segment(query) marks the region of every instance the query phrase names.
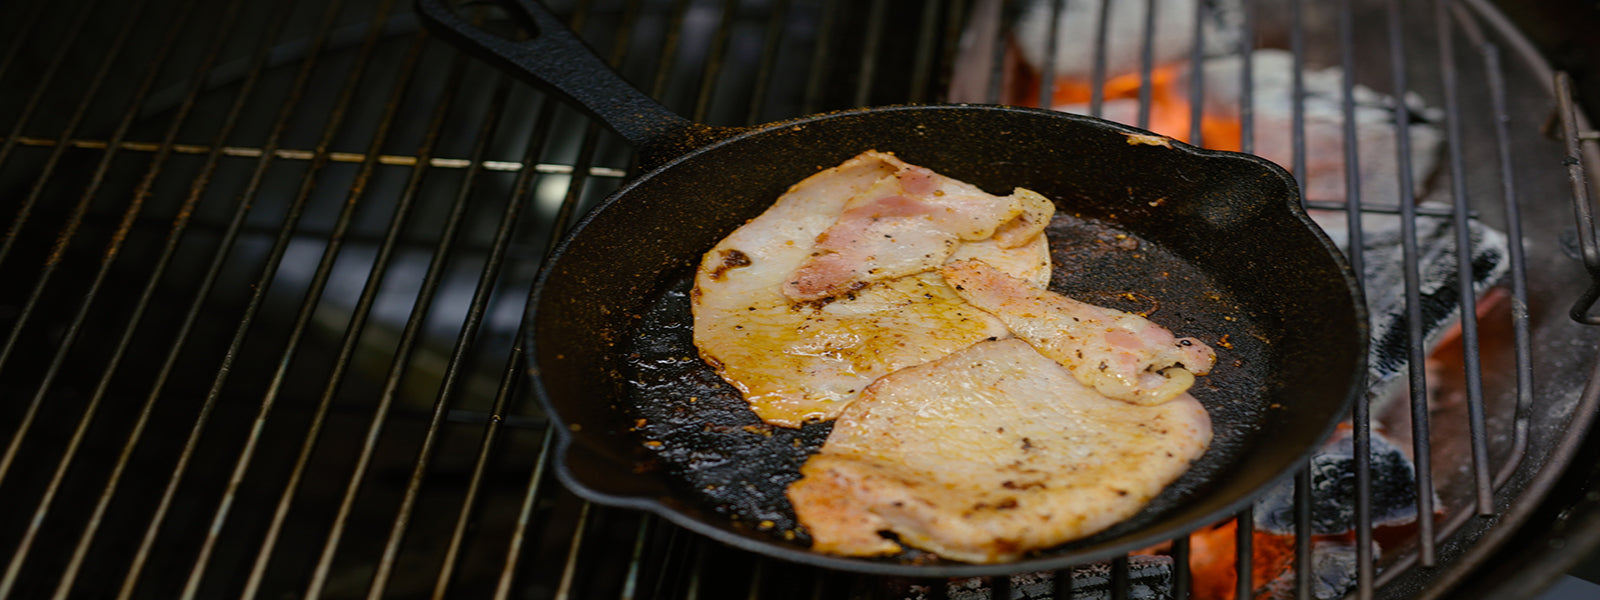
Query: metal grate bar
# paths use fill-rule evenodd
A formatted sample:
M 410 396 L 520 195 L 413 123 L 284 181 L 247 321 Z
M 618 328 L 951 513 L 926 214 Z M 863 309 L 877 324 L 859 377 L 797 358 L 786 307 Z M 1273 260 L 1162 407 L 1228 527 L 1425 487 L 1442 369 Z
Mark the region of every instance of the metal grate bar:
M 1305 190 L 1308 177 L 1307 163 L 1304 72 L 1306 67 L 1305 30 L 1302 0 L 1289 0 L 1291 70 L 1291 171 L 1300 190 Z M 1308 458 L 1301 461 L 1293 477 L 1294 545 L 1293 565 L 1296 597 L 1301 600 L 1308 600 L 1313 596 L 1312 573 L 1314 568 L 1312 540 L 1312 493 L 1311 462 Z M 1300 193 L 1300 203 L 1303 208 L 1307 205 L 1305 194 Z
M 1099 8 L 1099 18 L 1096 23 L 1095 46 L 1090 86 L 1091 92 L 1089 115 L 1099 118 L 1103 115 L 1105 95 L 1104 88 L 1107 80 L 1108 60 L 1107 43 L 1108 45 L 1109 15 L 1112 4 L 1111 0 L 1101 0 Z
M 1173 584 L 1171 591 L 1174 600 L 1188 600 L 1192 582 L 1192 573 L 1190 565 L 1191 551 L 1191 540 L 1189 536 L 1185 535 L 1172 540 L 1172 557 L 1174 564 Z M 1070 600 L 1071 595 L 1058 595 L 1057 598 L 1064 600 Z
M 751 95 L 746 111 L 745 125 L 754 125 L 759 122 L 762 109 L 768 96 L 768 91 L 776 64 L 778 49 L 786 31 L 785 25 L 790 9 L 790 0 L 776 0 L 771 10 L 766 24 L 763 45 L 760 51 L 760 60 L 751 89 Z
M 1312 516 L 1312 482 L 1309 458 L 1301 464 L 1294 476 L 1294 493 L 1293 498 L 1294 516 L 1294 572 L 1296 597 L 1302 600 L 1307 600 L 1313 596 L 1312 577 L 1314 567 L 1312 541 L 1313 537 Z
M 510 396 L 524 375 L 522 361 L 523 353 L 521 342 L 526 336 L 528 324 L 525 320 L 519 327 L 514 338 L 516 342 L 502 370 L 501 383 L 495 396 L 490 418 L 486 425 L 479 451 L 451 540 L 434 589 L 434 598 L 444 598 L 452 575 L 478 493 L 482 486 L 492 448 L 497 439 Z M 519 174 L 511 189 L 493 247 L 497 251 L 502 251 L 505 243 L 500 237 L 507 224 L 516 223 L 533 185 L 533 171 L 525 171 Z M 534 161 L 548 138 L 556 104 L 552 102 L 544 102 L 541 106 L 525 155 L 525 161 Z M 502 575 L 502 593 L 508 592 L 512 568 L 516 561 L 514 557 L 520 549 L 519 537 L 514 539 L 514 547 Z M 540 478 L 545 460 L 542 450 L 533 477 Z M 636 587 L 637 570 L 633 570 L 628 581 L 628 588 Z M 485 269 L 503 259 L 502 254 L 487 260 Z M 648 525 L 642 525 L 637 539 L 644 540 Z M 551 436 L 546 432 L 544 444 L 547 450 Z M 527 302 L 531 302 L 531 290 Z
M 363 163 L 349 189 L 348 198 L 333 227 L 300 309 L 296 316 L 276 370 L 272 375 L 247 438 L 234 465 L 226 490 L 212 518 L 208 536 L 192 566 L 184 597 L 192 597 L 197 593 L 220 532 L 226 524 L 240 485 L 251 467 L 261 440 L 262 431 L 279 400 L 288 373 L 333 271 L 333 266 L 341 251 L 355 210 L 365 195 L 376 165 L 376 156 L 389 134 L 399 108 L 402 93 L 414 75 L 425 37 L 419 32 L 410 44 L 393 88 L 394 94 L 386 105 L 370 144 L 369 159 Z M 277 519 L 256 560 L 257 567 L 263 567 L 278 533 Z M 380 276 L 385 270 L 386 256 L 380 251 L 380 258 L 374 261 L 373 276 Z M 410 197 L 402 197 L 396 210 L 397 221 L 403 220 Z M 292 497 L 295 486 L 288 486 L 280 500 L 280 509 L 286 508 L 281 499 Z M 347 363 L 342 360 L 335 364 L 335 370 L 342 373 Z M 337 387 L 338 375 L 331 378 L 330 388 Z M 437 123 L 430 132 L 430 138 L 437 136 Z M 320 422 L 311 428 L 320 432 Z M 252 584 L 249 594 L 257 591 Z M 314 432 L 307 437 L 315 440 Z
M 1254 127 L 1254 67 L 1251 57 L 1255 48 L 1254 39 L 1257 31 L 1255 6 L 1251 0 L 1241 4 L 1242 35 L 1239 41 L 1238 51 L 1241 61 L 1239 90 L 1241 90 L 1239 102 L 1240 140 L 1240 151 L 1247 154 L 1254 153 L 1255 140 Z
M 1195 2 L 1194 26 L 1191 33 L 1193 40 L 1190 50 L 1190 56 L 1198 58 L 1190 62 L 1189 93 L 1190 122 L 1189 141 L 1196 146 L 1203 146 L 1205 142 L 1203 132 L 1203 118 L 1205 113 L 1204 70 L 1203 61 L 1197 57 L 1204 57 L 1205 39 L 1205 29 L 1204 25 L 1210 14 L 1208 2 Z
M 1129 558 L 1126 554 L 1111 559 L 1111 591 L 1113 600 L 1127 600 L 1130 596 Z
M 376 447 L 402 378 L 415 350 L 421 326 L 433 305 L 433 301 L 442 282 L 442 273 L 448 262 L 448 255 L 459 232 L 474 171 L 469 173 L 468 183 L 463 184 L 444 225 L 403 331 L 366 434 L 360 455 L 352 472 L 337 514 L 307 590 L 307 597 L 319 597 L 324 592 L 332 563 L 344 534 L 357 494 L 366 478 Z M 448 84 L 447 93 L 436 106 L 434 120 L 419 155 L 430 155 L 458 85 Z M 426 172 L 418 168 L 407 183 L 404 196 L 409 198 L 417 193 Z M 381 587 L 384 583 L 385 568 L 380 561 L 376 582 L 368 594 L 381 594 Z M 403 87 L 397 86 L 392 98 L 397 101 Z M 459 77 L 462 68 L 452 70 L 452 78 Z M 416 48 L 420 49 L 422 40 L 419 36 Z M 395 534 L 391 533 L 391 543 L 396 541 Z M 402 516 L 408 510 L 403 503 Z M 483 152 L 480 146 L 474 153 Z
M 887 0 L 872 0 L 866 23 L 867 29 L 858 69 L 858 78 L 853 105 L 858 106 L 867 106 L 871 104 L 872 85 L 876 77 L 886 22 L 885 16 L 888 9 Z
M 576 578 L 578 561 L 587 529 L 592 519 L 592 504 L 586 501 L 582 503 L 577 520 L 577 526 L 572 534 L 566 559 L 555 595 L 556 600 L 565 600 L 574 596 L 574 583 Z M 701 552 L 697 554 L 697 558 L 703 557 L 703 546 Z M 697 568 L 692 572 L 697 574 L 701 571 Z M 690 593 L 691 599 L 695 595 Z
M 537 502 L 542 496 L 546 468 L 550 461 L 551 448 L 554 435 L 547 434 L 542 437 L 542 442 L 525 490 L 504 562 L 497 581 L 495 600 L 503 600 L 510 597 L 515 579 L 516 568 L 522 560 L 523 549 L 527 539 L 527 533 Z M 507 370 L 508 377 L 520 377 L 522 373 L 521 361 L 525 355 L 522 336 L 518 336 L 518 341 L 507 362 L 515 367 Z
M 171 508 L 179 484 L 187 470 L 201 434 L 209 422 L 223 383 L 250 327 L 261 306 L 263 296 L 282 257 L 295 224 L 302 212 L 310 190 L 312 177 L 324 161 L 313 161 L 313 169 L 308 173 L 259 280 L 222 364 L 202 405 L 156 509 L 151 518 L 139 547 L 122 585 L 121 597 L 131 596 L 149 558 L 152 546 Z M 293 107 L 304 94 L 317 53 L 313 52 L 307 59 L 283 108 L 267 147 L 272 149 L 283 132 Z M 191 331 L 206 296 L 216 281 L 227 251 L 218 252 L 176 339 L 185 340 Z M 264 153 L 231 225 L 223 246 L 228 249 L 237 238 L 237 230 L 250 206 L 269 164 L 271 153 Z M 161 393 L 184 344 L 180 341 L 173 348 L 151 393 L 152 400 Z M 314 48 L 320 49 L 332 27 L 340 3 L 329 3 Z M 320 148 L 324 150 L 343 110 L 336 110 Z M 347 87 L 343 104 L 347 105 L 350 94 Z
M 810 69 L 802 103 L 802 112 L 808 114 L 817 112 L 822 102 L 823 85 L 827 79 L 831 57 L 828 44 L 818 43 L 813 46 L 808 64 Z M 837 14 L 841 3 L 840 0 L 824 0 L 820 10 L 818 32 L 818 39 L 830 39 L 836 36 L 835 30 L 839 27 Z
M 179 239 L 195 206 L 208 184 L 221 155 L 213 151 L 191 186 L 191 191 L 178 212 L 179 217 L 174 224 L 147 284 L 139 296 L 131 317 L 90 399 L 90 403 L 98 403 L 109 391 L 112 377 L 131 346 L 133 335 L 152 303 L 156 288 L 176 252 Z M 71 590 L 128 464 L 131 456 L 150 420 L 158 394 L 153 392 L 146 400 L 76 545 L 71 558 L 58 582 L 55 597 L 64 599 Z M 234 103 L 216 137 L 219 142 L 231 132 L 245 106 L 245 102 L 260 77 L 252 75 L 242 82 Z M 271 41 L 287 21 L 287 10 L 270 27 L 255 57 L 258 65 L 266 59 Z M 216 57 L 208 57 L 207 62 L 214 61 Z M 192 326 L 192 318 L 184 327 Z
M 919 32 L 911 70 L 911 76 L 906 96 L 909 102 L 919 103 L 924 101 L 926 88 L 930 79 L 935 58 L 935 44 L 939 37 L 938 25 L 940 14 L 937 6 L 924 8 L 917 30 Z
M 10 157 L 22 132 L 31 120 L 50 86 L 53 82 L 69 52 L 75 45 L 89 17 L 97 11 L 96 2 L 91 2 L 83 7 L 63 38 L 59 52 L 52 57 L 51 61 L 39 78 L 33 92 L 20 111 L 4 144 L 0 146 L 0 164 L 4 164 Z M 0 263 L 4 262 L 11 252 L 16 237 L 27 220 L 32 208 L 31 202 L 24 202 L 0 243 Z M 83 102 L 86 107 L 93 94 L 86 94 Z M 108 53 L 108 61 L 117 56 L 114 50 Z M 70 134 L 63 134 L 63 139 L 69 138 Z M 132 19 L 126 23 L 131 29 Z M 78 112 L 80 120 L 83 111 Z M 103 79 L 103 74 L 95 80 Z
M 1010 576 L 993 576 L 982 578 L 985 584 L 991 597 L 1008 598 L 1012 598 L 1011 588 L 1012 588 Z
M 40 277 L 19 313 L 17 323 L 0 349 L 0 365 L 7 363 L 27 322 L 37 307 L 44 290 L 59 264 L 62 252 L 75 233 L 89 202 L 103 181 L 113 153 L 108 153 L 97 166 L 86 190 L 60 234 L 57 242 L 42 268 Z M 82 124 L 135 28 L 135 24 L 148 4 L 148 0 L 143 0 L 134 4 L 126 17 L 126 22 L 113 41 L 75 111 L 63 130 L 62 139 L 69 139 Z M 26 224 L 36 203 L 65 153 L 65 145 L 58 145 L 48 158 L 34 184 L 23 201 L 0 250 L 0 263 L 5 262 L 17 234 Z M 0 479 L 4 478 L 15 452 L 36 412 L 37 401 L 29 410 L 0 463 Z M 148 93 L 161 63 L 159 59 L 152 64 L 138 94 Z M 182 22 L 170 29 L 163 46 L 169 50 Z M 131 121 L 131 114 L 121 122 L 118 133 L 124 136 Z
M 1307 176 L 1306 124 L 1305 119 L 1305 27 L 1302 12 L 1302 0 L 1290 0 L 1290 43 L 1292 60 L 1291 79 L 1291 94 L 1293 99 L 1290 103 L 1292 136 L 1291 149 L 1291 171 L 1301 189 L 1305 189 Z
M 636 534 L 632 553 L 630 555 L 629 565 L 624 580 L 623 587 L 619 595 L 619 600 L 633 600 L 637 596 L 646 543 L 655 531 L 656 518 L 652 515 L 644 515 Z
M 328 152 L 325 158 L 330 163 L 363 163 L 374 159 L 377 164 L 389 166 L 415 166 L 422 163 L 431 168 L 460 169 L 480 168 L 488 171 L 517 172 L 527 169 L 543 174 L 571 174 L 573 167 L 565 164 L 495 160 L 474 161 L 469 159 L 433 157 L 425 159 L 408 155 L 380 154 L 373 158 L 364 153 L 352 152 Z M 134 141 L 123 141 L 117 144 L 102 140 L 76 138 L 65 141 L 71 148 L 105 150 L 114 148 L 118 150 L 155 153 L 164 151 L 176 154 L 203 155 L 216 151 L 227 157 L 260 158 L 265 151 L 261 148 L 237 146 L 218 146 L 174 143 L 168 144 Z M 318 157 L 314 150 L 277 148 L 272 151 L 275 159 L 310 161 Z M 591 167 L 590 176 L 618 178 L 626 176 L 626 170 L 610 167 Z M 17 139 L 22 146 L 51 147 L 58 145 L 58 141 L 25 136 Z
M 1461 113 L 1452 19 L 1448 11 L 1446 0 L 1438 0 L 1435 4 L 1441 59 L 1440 71 L 1445 93 L 1451 185 L 1455 209 L 1455 227 L 1460 295 L 1462 340 L 1464 347 L 1469 422 L 1477 511 L 1480 516 L 1493 516 L 1494 510 L 1483 393 L 1476 295 L 1472 287 L 1471 243 L 1468 226 L 1468 208 L 1461 121 Z
M 54 379 L 59 375 L 67 354 L 81 332 L 88 314 L 120 251 L 127 232 L 147 197 L 164 163 L 159 157 L 151 165 L 136 190 L 119 227 L 102 255 L 101 267 L 96 273 L 68 327 L 34 397 L 33 406 L 42 405 Z M 48 513 L 99 409 L 103 395 L 96 394 L 82 409 L 83 414 L 66 447 L 62 450 L 59 462 L 43 495 L 37 503 L 30 526 L 16 549 L 0 583 L 0 596 L 6 596 L 12 588 Z M 125 135 L 136 114 L 138 106 L 153 84 L 194 5 L 192 1 L 186 4 L 163 40 L 162 44 L 114 137 L 119 138 Z M 80 219 L 89 201 L 97 192 L 114 153 L 107 152 L 73 216 L 75 220 Z M 199 93 L 195 87 L 167 130 L 164 145 L 170 146 Z M 221 34 L 231 27 L 241 2 L 233 2 L 213 43 L 213 50 L 225 39 Z M 26 420 L 14 435 L 12 448 L 16 447 L 27 433 L 31 420 Z M 56 263 L 52 262 L 36 285 L 36 291 L 45 287 Z M 21 331 L 25 319 L 20 319 L 14 331 Z M 72 235 L 63 233 L 62 247 Z M 206 60 L 200 68 L 209 68 L 210 62 Z
M 1498 47 L 1486 42 L 1481 45 L 1489 86 L 1501 186 L 1500 190 L 1507 226 L 1512 291 L 1511 305 L 1516 383 L 1516 396 L 1513 425 L 1511 453 L 1494 479 L 1495 488 L 1502 487 L 1520 465 L 1528 447 L 1533 395 L 1533 368 L 1528 291 L 1527 264 L 1523 242 L 1521 213 L 1512 163 L 1510 140 L 1507 124 L 1510 120 L 1503 72 Z
M 711 51 L 707 59 L 692 118 L 698 122 L 705 122 L 709 114 L 709 110 L 714 98 L 714 92 L 718 77 L 724 68 L 727 56 L 728 42 L 733 24 L 737 16 L 738 6 L 737 0 L 722 0 L 721 20 L 715 30 L 709 47 Z
M 1045 50 L 1039 70 L 1040 84 L 1038 92 L 1037 107 L 1054 107 L 1054 99 L 1055 79 L 1057 68 L 1059 33 L 1059 28 L 1064 0 L 1052 0 L 1049 18 L 1048 35 L 1045 41 Z
M 1365 273 L 1364 241 L 1359 142 L 1355 117 L 1354 77 L 1350 76 L 1355 67 L 1354 19 L 1351 0 L 1342 0 L 1339 9 L 1339 27 L 1340 65 L 1346 75 L 1341 82 L 1341 110 L 1343 125 L 1347 229 L 1348 235 L 1346 257 L 1355 273 Z M 1355 489 L 1356 582 L 1355 596 L 1360 600 L 1369 600 L 1373 597 L 1375 568 L 1372 528 L 1371 422 L 1370 399 L 1364 394 L 1353 402 L 1352 416 Z M 1365 287 L 1364 277 L 1357 277 L 1357 286 Z
M 671 67 L 674 63 L 679 50 L 684 20 L 689 8 L 689 0 L 677 0 L 674 4 L 667 30 L 666 37 L 663 43 L 654 81 L 649 95 L 654 98 L 661 98 L 665 96 L 672 71 Z M 581 30 L 574 22 L 573 30 Z
M 1146 0 L 1140 54 L 1138 104 L 1137 127 L 1149 129 L 1153 100 L 1153 95 L 1154 39 L 1156 31 L 1157 0 Z
M 962 37 L 964 28 L 969 14 L 975 13 L 976 9 L 969 9 L 966 5 L 967 0 L 949 0 L 948 8 L 945 12 L 945 29 L 941 36 L 946 42 L 940 55 L 942 63 L 938 69 L 939 77 L 934 80 L 938 87 L 932 95 L 933 100 L 939 102 L 953 102 L 951 95 L 955 65 L 958 61 L 963 48 L 959 41 Z
M 1236 515 L 1235 546 L 1235 598 L 1252 598 L 1254 594 L 1254 552 L 1253 548 L 1254 528 L 1254 506 L 1248 506 Z
M 1365 203 L 1358 208 L 1347 206 L 1347 203 L 1334 201 L 1310 201 L 1304 203 L 1306 208 L 1311 209 L 1334 210 L 1358 210 L 1365 213 L 1384 214 L 1399 214 L 1403 211 L 1400 206 L 1394 205 Z M 1412 210 L 1418 215 L 1448 217 L 1456 215 L 1454 209 L 1434 206 L 1414 206 Z M 1475 216 L 1472 212 L 1467 216 Z
M 495 283 L 498 279 L 521 202 L 514 196 L 496 232 L 489 256 L 481 272 L 437 396 L 422 446 L 418 451 L 402 503 L 391 529 L 373 586 L 369 591 L 369 598 L 381 597 L 399 551 L 399 546 L 416 503 L 421 483 L 433 459 L 440 428 L 457 396 L 456 384 L 462 376 L 463 364 L 479 332 Z M 480 162 L 501 120 L 510 94 L 509 80 L 501 79 L 492 97 L 473 152 L 474 160 Z M 477 180 L 478 171 L 468 171 L 456 202 L 459 211 L 451 218 L 459 221 Z M 451 249 L 447 244 L 454 241 L 453 237 L 441 241 L 441 253 L 447 254 Z M 439 112 L 442 118 L 449 103 L 441 100 Z
M 1595 221 L 1590 193 L 1582 162 L 1582 138 L 1575 119 L 1569 76 L 1562 72 L 1556 78 L 1560 102 L 1559 113 L 1568 155 L 1566 161 L 1573 191 L 1573 203 L 1577 225 L 1577 232 L 1584 263 L 1591 278 L 1589 287 L 1572 306 L 1570 314 L 1575 321 L 1591 325 L 1600 325 L 1600 315 L 1589 314 L 1600 297 L 1600 243 L 1595 236 Z
M 1243 12 L 1243 30 L 1238 49 L 1241 62 L 1239 110 L 1241 152 L 1253 154 L 1255 143 L 1255 121 L 1254 108 L 1255 82 L 1252 55 L 1255 48 L 1256 16 L 1253 2 L 1247 1 L 1240 6 Z M 1253 598 L 1254 528 L 1254 505 L 1246 507 L 1235 516 L 1234 560 L 1235 582 L 1235 598 Z
M 1410 120 L 1409 109 L 1405 102 L 1396 102 L 1394 108 L 1400 199 L 1402 211 L 1402 245 L 1408 319 L 1410 398 L 1417 495 L 1419 561 L 1423 567 L 1432 567 L 1436 561 L 1433 520 L 1427 516 L 1434 513 L 1427 397 L 1424 344 L 1422 326 L 1416 221 L 1414 206 L 1409 124 Z M 1404 58 L 1406 54 L 1400 2 L 1389 0 L 1387 4 L 1389 17 L 1388 28 L 1394 96 L 1403 98 L 1409 89 Z
M 1010 37 L 1012 28 L 1011 21 L 1005 18 L 1011 0 L 998 0 L 994 9 L 989 13 L 988 17 L 998 21 L 998 30 L 989 49 L 990 67 L 985 71 L 988 75 L 988 84 L 986 91 L 985 102 L 993 104 L 1000 102 L 1004 85 L 1004 79 L 1002 75 L 1008 46 L 1007 41 Z
M 18 30 L 21 34 L 14 36 L 11 43 L 0 60 L 0 78 L 7 73 L 24 46 L 24 42 L 29 39 L 28 33 L 38 30 L 37 24 L 42 17 L 45 8 L 52 4 L 45 2 L 36 2 L 30 4 L 26 12 L 19 16 L 17 21 L 23 24 Z M 66 43 L 70 45 L 70 41 Z

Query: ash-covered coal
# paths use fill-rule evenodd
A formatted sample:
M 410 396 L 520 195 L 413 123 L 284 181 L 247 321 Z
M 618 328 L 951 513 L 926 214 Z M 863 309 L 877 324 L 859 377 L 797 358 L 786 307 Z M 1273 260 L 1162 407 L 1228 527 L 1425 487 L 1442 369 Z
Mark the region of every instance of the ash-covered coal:
M 1409 375 L 1412 340 L 1409 331 L 1410 313 L 1406 298 L 1405 261 L 1403 246 L 1404 224 L 1400 215 L 1367 213 L 1361 215 L 1364 290 L 1370 315 L 1371 341 L 1368 358 L 1369 368 L 1368 396 L 1373 402 L 1370 414 L 1379 415 L 1397 396 L 1391 392 Z M 1422 348 L 1431 353 L 1447 330 L 1460 320 L 1462 295 L 1454 219 L 1421 215 L 1415 221 L 1421 326 L 1423 333 Z M 1470 287 L 1475 297 L 1481 297 L 1491 287 L 1500 283 L 1509 271 L 1509 249 L 1506 235 L 1473 219 L 1467 222 L 1472 281 Z M 1313 217 L 1348 256 L 1348 229 L 1345 215 L 1315 211 Z
M 946 583 L 943 590 L 937 590 L 929 585 L 912 585 L 904 596 L 905 600 L 930 600 L 937 597 L 952 600 L 1044 600 L 1058 598 L 1057 572 L 1046 571 L 1026 573 L 1010 576 L 1001 589 L 1009 591 L 1000 598 L 992 581 L 984 578 L 953 579 Z M 1130 600 L 1162 600 L 1172 598 L 1174 571 L 1172 557 L 1162 555 L 1133 555 L 1128 557 L 1128 593 L 1126 597 Z M 1072 568 L 1071 598 L 1078 600 L 1108 600 L 1113 598 L 1113 565 L 1108 562 L 1098 562 Z
M 1319 541 L 1312 545 L 1312 568 L 1311 587 L 1312 597 L 1322 600 L 1331 600 L 1344 597 L 1357 586 L 1357 564 L 1358 556 L 1353 545 L 1339 541 Z M 1291 567 L 1257 591 L 1256 598 L 1296 598 L 1296 583 L 1295 572 Z
M 1356 485 L 1354 437 L 1350 429 L 1343 428 L 1310 459 L 1311 529 L 1315 535 L 1341 535 L 1356 528 Z M 1407 453 L 1375 431 L 1371 438 L 1371 516 L 1373 526 L 1390 526 L 1414 522 L 1416 515 L 1415 468 Z M 1294 480 L 1286 480 L 1265 493 L 1255 504 L 1254 525 L 1258 530 L 1281 534 L 1295 533 Z

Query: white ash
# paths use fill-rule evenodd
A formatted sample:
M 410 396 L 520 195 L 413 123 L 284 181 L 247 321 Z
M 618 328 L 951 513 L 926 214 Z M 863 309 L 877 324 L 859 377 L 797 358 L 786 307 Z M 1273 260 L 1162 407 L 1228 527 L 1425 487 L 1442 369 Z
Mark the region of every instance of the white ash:
M 1305 70 L 1302 74 L 1305 158 L 1304 195 L 1310 201 L 1346 201 L 1345 139 L 1343 97 L 1344 72 L 1338 67 Z M 1395 98 L 1359 84 L 1352 87 L 1361 197 L 1363 204 L 1397 206 L 1400 200 L 1400 164 L 1395 123 L 1398 103 Z M 1252 53 L 1253 152 L 1289 169 L 1293 168 L 1294 136 L 1293 56 L 1289 51 L 1263 48 Z M 1441 128 L 1442 110 L 1428 106 L 1415 92 L 1406 95 L 1413 193 L 1420 196 L 1431 174 L 1438 168 L 1444 136 Z M 1205 60 L 1203 89 L 1208 114 L 1237 114 L 1242 96 L 1242 59 L 1237 55 Z
M 1022 7 L 1014 20 L 1014 39 L 1024 61 L 1040 69 L 1045 64 L 1049 49 L 1051 14 L 1057 10 L 1054 70 L 1055 76 L 1086 82 L 1091 81 L 1097 53 L 1098 31 L 1103 4 L 1109 4 L 1104 54 L 1107 77 L 1141 72 L 1143 57 L 1143 41 L 1146 35 L 1146 1 L 1120 0 L 1104 3 L 1100 0 L 1031 0 Z M 1220 54 L 1237 48 L 1242 30 L 1238 0 L 1153 0 L 1156 12 L 1151 39 L 1153 66 L 1188 61 L 1193 53 L 1197 2 L 1204 1 L 1209 6 L 1201 35 L 1204 55 Z
M 1369 349 L 1368 399 L 1372 402 L 1371 415 L 1380 415 L 1397 396 L 1393 390 L 1407 381 L 1410 365 L 1409 311 L 1406 302 L 1402 220 L 1398 214 L 1363 213 L 1361 217 L 1365 293 L 1371 321 L 1371 345 Z M 1454 219 L 1419 214 L 1416 218 L 1417 259 L 1424 354 L 1431 353 L 1447 330 L 1461 319 L 1461 298 Z M 1503 280 L 1509 270 L 1507 235 L 1476 220 L 1467 220 L 1473 295 L 1476 299 Z M 1313 217 L 1344 251 L 1348 240 L 1346 216 L 1343 212 L 1313 211 Z

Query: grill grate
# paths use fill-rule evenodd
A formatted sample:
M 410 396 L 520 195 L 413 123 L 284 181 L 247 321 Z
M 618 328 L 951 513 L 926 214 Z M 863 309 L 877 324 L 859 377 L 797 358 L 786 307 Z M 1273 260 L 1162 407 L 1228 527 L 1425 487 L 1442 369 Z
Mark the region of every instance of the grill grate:
M 0 63 L 0 146 L 0 329 L 0 496 L 10 499 L 0 534 L 6 557 L 0 597 L 800 597 L 1189 597 L 1191 540 L 1174 540 L 1172 584 L 1153 590 L 1129 556 L 1095 568 L 967 582 L 865 577 L 776 562 L 702 540 L 654 517 L 580 502 L 549 477 L 547 423 L 526 392 L 521 316 L 540 260 L 580 216 L 626 179 L 632 150 L 596 123 L 421 34 L 407 6 L 392 0 L 272 3 L 144 0 L 7 6 Z M 1448 201 L 1416 205 L 1410 180 L 1392 206 L 1358 197 L 1307 203 L 1347 219 L 1358 269 L 1364 219 L 1400 215 L 1410 322 L 1409 418 L 1422 491 L 1437 490 L 1443 518 L 1421 521 L 1417 537 L 1374 554 L 1370 507 L 1357 510 L 1357 597 L 1436 597 L 1488 560 L 1550 490 L 1578 449 L 1600 400 L 1593 354 L 1599 334 L 1568 319 L 1590 313 L 1573 284 L 1596 257 L 1583 160 L 1594 161 L 1594 136 L 1536 54 L 1482 1 L 1304 3 L 1243 1 L 1241 51 L 1270 43 L 1278 25 L 1294 58 L 1293 95 L 1301 98 L 1308 63 L 1343 66 L 1342 109 L 1351 115 L 1355 82 L 1445 105 L 1446 159 L 1433 185 Z M 965 61 L 978 61 L 987 101 L 1000 98 L 1011 15 L 1022 1 L 582 0 L 554 4 L 624 75 L 695 121 L 731 126 L 854 106 L 951 100 Z M 1426 370 L 1415 227 L 1419 216 L 1453 218 L 1460 246 L 1474 217 L 1508 233 L 1510 314 L 1462 322 L 1462 407 L 1429 407 L 1438 377 Z M 1295 475 L 1296 562 L 1312 557 L 1310 472 Z M 1139 123 L 1150 119 L 1154 12 L 1144 12 Z M 1292 171 L 1306 173 L 1305 107 L 1294 102 Z M 1253 557 L 1252 514 L 1239 517 L 1234 560 L 1248 573 Z M 1567 145 L 1538 135 L 1553 103 L 1560 103 Z M 1095 55 L 1092 113 L 1105 109 L 1106 52 Z M 1476 313 L 1468 253 L 1460 253 L 1461 312 Z M 1357 507 L 1370 505 L 1370 464 L 1356 460 Z M 1372 446 L 1367 405 L 1353 415 L 1356 448 Z M 1241 95 L 1245 145 L 1253 142 L 1255 97 Z M 1404 164 L 1410 117 L 1401 103 L 1394 123 Z M 1387 23 L 1376 46 L 1356 26 L 1373 18 Z M 497 9 L 467 10 L 490 27 L 508 27 Z M 1293 594 L 1312 597 L 1316 582 L 1302 569 Z M 1433 513 L 1434 493 L 1417 493 L 1422 514 Z M 1349 171 L 1346 189 L 1361 190 L 1361 173 Z M 1196 24 L 1219 8 L 1198 2 Z M 1576 193 L 1580 228 L 1565 210 Z M 1348 165 L 1366 150 L 1345 144 Z

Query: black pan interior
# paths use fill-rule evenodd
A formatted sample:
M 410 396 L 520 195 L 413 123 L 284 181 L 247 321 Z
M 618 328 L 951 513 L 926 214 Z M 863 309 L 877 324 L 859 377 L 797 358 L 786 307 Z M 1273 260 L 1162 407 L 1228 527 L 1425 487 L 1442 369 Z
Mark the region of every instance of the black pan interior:
M 973 575 L 1058 567 L 1151 545 L 1234 512 L 1259 490 L 1293 468 L 1333 428 L 1361 386 L 1367 333 L 1359 291 L 1331 244 L 1297 210 L 1293 182 L 1281 169 L 1249 156 L 1154 144 L 1135 129 L 1060 113 L 1000 107 L 898 107 L 824 115 L 760 128 L 695 151 L 627 185 L 588 218 L 549 261 L 533 309 L 532 359 L 541 398 L 562 429 L 565 452 L 556 469 L 570 486 L 595 500 L 653 510 L 724 542 L 802 562 L 870 572 L 921 575 Z M 1140 312 L 1180 334 L 1197 336 L 1219 349 L 1219 366 L 1193 390 L 1211 413 L 1218 432 L 1211 451 L 1139 516 L 1099 535 L 1008 565 L 961 565 L 912 554 L 885 560 L 830 557 L 808 552 L 780 494 L 805 456 L 827 435 L 826 423 L 797 430 L 768 429 L 737 404 L 737 395 L 699 362 L 688 339 L 687 276 L 702 254 L 727 233 L 766 208 L 788 185 L 868 149 L 882 150 L 1000 194 L 1024 186 L 1056 200 L 1061 215 L 1052 233 L 1057 268 L 1052 287 L 1088 301 Z

